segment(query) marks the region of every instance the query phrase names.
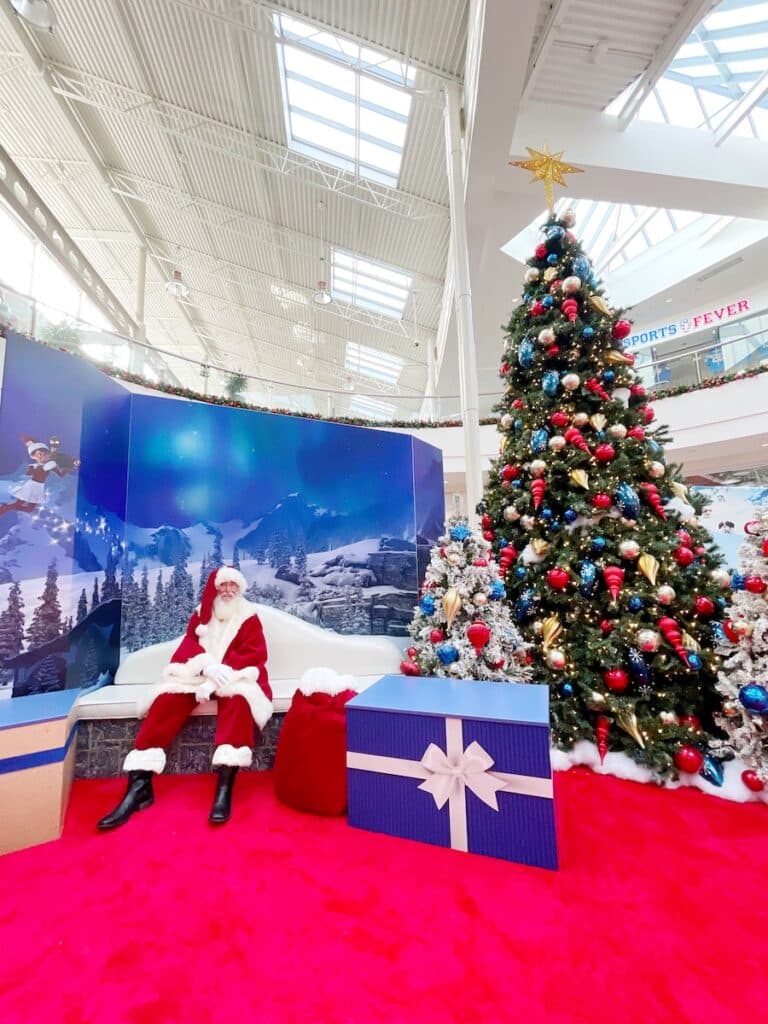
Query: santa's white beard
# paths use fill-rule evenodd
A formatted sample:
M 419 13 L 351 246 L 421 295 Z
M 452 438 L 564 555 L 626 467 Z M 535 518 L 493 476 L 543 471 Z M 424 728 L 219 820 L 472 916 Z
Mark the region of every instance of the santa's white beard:
M 213 613 L 216 619 L 220 621 L 225 622 L 233 618 L 237 614 L 243 603 L 243 599 L 240 595 L 228 601 L 223 600 L 220 596 L 216 597 L 213 604 Z

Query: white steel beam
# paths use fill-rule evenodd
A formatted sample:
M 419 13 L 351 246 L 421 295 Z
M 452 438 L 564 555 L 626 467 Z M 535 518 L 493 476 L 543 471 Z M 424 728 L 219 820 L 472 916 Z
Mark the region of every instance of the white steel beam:
M 531 88 L 536 70 L 544 60 L 555 41 L 555 33 L 563 21 L 567 12 L 567 8 L 572 4 L 574 0 L 553 0 L 550 7 L 544 26 L 531 52 L 526 72 L 521 99 L 527 98 Z
M 768 93 L 768 71 L 766 71 L 750 88 L 735 105 L 730 108 L 722 121 L 714 131 L 715 145 L 720 146 L 731 134 L 740 123 L 748 116 L 751 111 Z
M 663 75 L 677 51 L 702 19 L 716 6 L 719 0 L 688 0 L 664 42 L 628 96 L 618 116 L 620 128 L 624 130 L 636 115 L 640 107 Z
M 310 158 L 242 129 L 103 78 L 51 62 L 47 67 L 55 80 L 54 92 L 72 102 L 92 107 L 105 113 L 132 119 L 185 145 L 194 145 L 246 163 L 267 172 L 298 176 L 306 186 L 336 193 L 411 220 L 448 219 L 448 209 L 442 204 L 359 177 L 325 163 Z

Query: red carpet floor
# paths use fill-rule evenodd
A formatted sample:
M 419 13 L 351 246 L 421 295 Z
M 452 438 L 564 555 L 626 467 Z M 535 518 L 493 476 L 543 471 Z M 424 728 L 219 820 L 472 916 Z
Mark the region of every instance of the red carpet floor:
M 211 776 L 160 778 L 157 803 L 120 830 L 101 836 L 92 824 L 122 793 L 122 780 L 76 782 L 63 840 L 0 858 L 0 1020 L 5 1024 L 249 1024 L 253 1022 L 430 1022 L 631 1022 L 719 1024 L 760 1018 L 766 1011 L 765 966 L 768 959 L 768 807 L 727 803 L 690 790 L 663 791 L 578 770 L 555 776 L 562 868 L 554 873 L 356 831 L 341 820 L 318 819 L 288 810 L 275 801 L 268 773 L 239 778 L 234 820 L 220 831 L 210 830 L 205 823 L 213 782 Z

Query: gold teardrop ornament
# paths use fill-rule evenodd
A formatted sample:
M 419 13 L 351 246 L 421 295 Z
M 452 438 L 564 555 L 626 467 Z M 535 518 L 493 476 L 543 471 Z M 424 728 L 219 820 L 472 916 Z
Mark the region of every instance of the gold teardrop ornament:
M 574 469 L 568 474 L 572 482 L 586 490 L 589 486 L 589 482 L 587 472 L 581 469 Z
M 543 650 L 547 651 L 563 632 L 563 627 L 556 615 L 553 615 L 544 620 L 542 629 L 543 643 Z
M 630 361 L 625 354 L 616 350 L 610 350 L 606 353 L 605 358 L 606 362 L 613 365 L 628 365 Z
M 622 708 L 617 712 L 616 717 L 617 724 L 632 737 L 641 748 L 645 749 L 643 738 L 639 730 L 638 721 L 635 712 L 626 708 Z
M 601 413 L 594 413 L 589 419 L 591 426 L 597 431 L 602 431 L 606 425 L 607 419 L 605 415 Z
M 611 316 L 611 310 L 601 296 L 597 294 L 591 294 L 589 297 L 589 302 L 597 311 L 606 316 Z
M 462 605 L 461 598 L 455 589 L 451 588 L 445 592 L 442 601 L 442 606 L 445 614 L 448 629 L 450 629 L 455 618 Z
M 680 498 L 682 500 L 688 500 L 688 491 L 685 485 L 678 481 L 673 481 L 670 485 L 672 490 L 676 497 Z
M 653 587 L 656 582 L 659 566 L 659 562 L 654 556 L 647 553 L 642 553 L 638 560 L 638 568 L 646 577 Z
M 546 555 L 549 549 L 549 543 L 545 540 L 541 538 L 534 538 L 531 542 L 531 548 L 537 556 L 542 556 Z

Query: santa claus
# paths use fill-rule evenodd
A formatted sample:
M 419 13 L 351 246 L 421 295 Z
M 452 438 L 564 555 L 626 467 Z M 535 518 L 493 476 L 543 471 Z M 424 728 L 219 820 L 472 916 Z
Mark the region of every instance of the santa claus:
M 185 635 L 151 697 L 146 718 L 136 737 L 135 748 L 126 755 L 123 768 L 130 775 L 126 794 L 114 811 L 98 822 L 98 829 L 109 830 L 124 824 L 133 813 L 153 804 L 152 774 L 164 771 L 166 750 L 198 703 L 215 697 L 218 707 L 213 764 L 219 776 L 209 821 L 214 824 L 226 823 L 231 814 L 232 789 L 238 768 L 251 766 L 255 727 L 261 731 L 272 715 L 273 708 L 266 667 L 267 651 L 263 630 L 254 605 L 243 597 L 246 581 L 238 570 L 224 566 L 209 575 L 199 608 L 192 615 Z

